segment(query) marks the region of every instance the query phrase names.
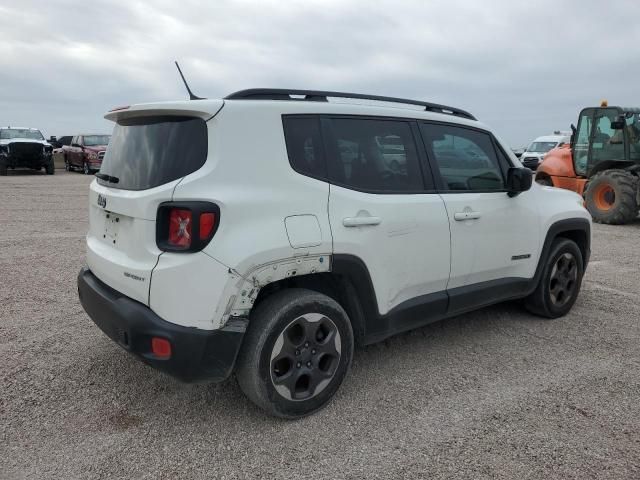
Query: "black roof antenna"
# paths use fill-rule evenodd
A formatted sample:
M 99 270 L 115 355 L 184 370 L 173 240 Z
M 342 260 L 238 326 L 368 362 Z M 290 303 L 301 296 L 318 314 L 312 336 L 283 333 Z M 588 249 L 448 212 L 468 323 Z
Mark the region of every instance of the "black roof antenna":
M 203 100 L 204 98 L 194 95 L 189 86 L 183 74 L 177 61 L 175 61 L 175 64 L 181 77 L 184 84 L 189 94 L 190 100 Z

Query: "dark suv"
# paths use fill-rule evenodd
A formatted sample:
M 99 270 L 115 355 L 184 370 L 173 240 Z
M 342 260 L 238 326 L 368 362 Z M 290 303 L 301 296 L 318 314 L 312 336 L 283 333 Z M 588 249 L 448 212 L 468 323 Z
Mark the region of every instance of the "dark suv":
M 8 127 L 0 127 L 0 175 L 7 175 L 8 168 L 27 168 L 38 170 L 45 168 L 47 174 L 51 175 L 55 173 L 54 165 L 52 157 L 52 151 L 53 147 L 45 140 L 42 134 L 39 130 L 30 128 Z

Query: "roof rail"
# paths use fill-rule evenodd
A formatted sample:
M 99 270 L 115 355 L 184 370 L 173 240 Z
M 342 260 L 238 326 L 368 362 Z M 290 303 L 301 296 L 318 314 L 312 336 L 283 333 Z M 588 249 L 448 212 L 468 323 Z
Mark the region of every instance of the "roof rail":
M 410 105 L 424 106 L 426 111 L 452 115 L 474 120 L 477 120 L 471 113 L 454 107 L 409 99 L 373 95 L 327 91 L 301 90 L 257 88 L 238 91 L 225 97 L 226 100 L 282 100 L 305 101 L 319 101 L 324 102 L 328 101 L 328 97 L 369 100 Z

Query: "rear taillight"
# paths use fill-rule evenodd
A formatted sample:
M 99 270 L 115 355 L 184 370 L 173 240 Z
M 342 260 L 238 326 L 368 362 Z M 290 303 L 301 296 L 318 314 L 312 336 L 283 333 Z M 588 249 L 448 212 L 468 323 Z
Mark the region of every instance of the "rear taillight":
M 200 227 L 199 232 L 199 236 L 200 240 L 204 240 L 208 238 L 211 234 L 215 226 L 216 217 L 215 213 L 209 212 L 205 213 L 201 213 L 199 219 L 199 225 Z
M 190 210 L 175 208 L 171 208 L 169 215 L 169 223 L 168 244 L 173 247 L 182 248 L 188 248 L 191 246 L 192 232 L 192 215 Z
M 156 235 L 157 244 L 160 250 L 178 252 L 193 252 L 201 250 L 208 244 L 213 237 L 219 225 L 220 213 L 218 206 L 208 202 L 166 202 L 159 206 L 157 218 Z

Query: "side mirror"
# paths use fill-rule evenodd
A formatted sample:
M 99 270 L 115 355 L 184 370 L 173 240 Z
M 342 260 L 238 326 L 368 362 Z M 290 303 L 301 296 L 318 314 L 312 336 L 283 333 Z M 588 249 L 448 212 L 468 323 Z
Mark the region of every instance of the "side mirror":
M 527 168 L 512 167 L 508 169 L 507 178 L 507 189 L 509 197 L 514 197 L 520 193 L 528 190 L 531 188 L 533 179 L 533 174 L 531 170 Z
M 571 131 L 572 131 L 570 139 L 570 148 L 573 149 L 574 144 L 577 131 L 577 129 L 575 125 L 573 124 L 571 124 Z

